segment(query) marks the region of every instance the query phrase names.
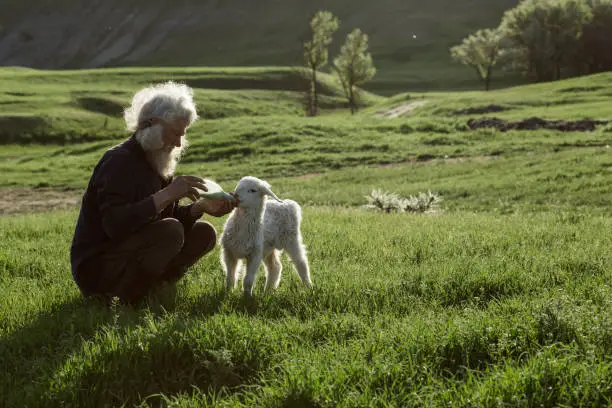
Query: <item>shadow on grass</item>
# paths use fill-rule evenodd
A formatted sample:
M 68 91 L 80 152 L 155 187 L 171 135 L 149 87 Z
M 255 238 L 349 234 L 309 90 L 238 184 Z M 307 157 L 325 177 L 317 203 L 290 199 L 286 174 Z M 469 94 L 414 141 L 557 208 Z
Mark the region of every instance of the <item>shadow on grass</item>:
M 208 337 L 204 326 L 180 319 L 158 323 L 156 328 L 149 326 L 126 329 L 115 329 L 111 332 L 103 331 L 96 339 L 98 344 L 85 346 L 76 358 L 64 365 L 58 373 L 50 394 L 45 400 L 45 405 L 67 402 L 74 406 L 129 406 L 146 401 L 154 406 L 160 405 L 164 398 L 191 393 L 196 389 L 216 394 L 230 394 L 257 380 L 260 367 L 258 361 L 240 349 L 226 343 L 222 336 Z
M 309 392 L 294 392 L 285 397 L 281 404 L 281 408 L 318 408 L 323 407 L 314 398 Z
M 56 367 L 64 361 L 81 346 L 83 340 L 89 339 L 95 334 L 99 327 L 112 321 L 112 315 L 105 306 L 98 301 L 75 298 L 68 302 L 53 306 L 48 310 L 40 313 L 25 325 L 0 338 L 0 353 L 2 357 L 3 375 L 0 381 L 0 406 L 36 406 L 44 393 L 49 379 Z
M 244 295 L 239 291 L 227 294 L 225 290 L 220 288 L 209 294 L 199 297 L 197 301 L 190 305 L 188 312 L 190 316 L 201 318 L 208 317 L 227 311 L 250 316 L 261 314 L 263 297 L 255 296 L 249 297 Z
M 121 103 L 109 99 L 97 97 L 80 97 L 76 99 L 76 103 L 84 109 L 88 110 L 92 112 L 99 113 L 109 116 L 117 117 L 121 117 L 123 113 L 123 107 Z
M 17 327 L 0 337 L 0 355 L 3 374 L 0 378 L 0 406 L 64 406 L 73 402 L 87 406 L 104 406 L 110 403 L 120 405 L 125 401 L 140 401 L 148 395 L 163 393 L 167 395 L 189 392 L 196 386 L 203 390 L 227 390 L 249 382 L 256 371 L 248 364 L 242 363 L 223 348 L 198 349 L 184 339 L 191 328 L 181 318 L 174 321 L 153 339 L 147 338 L 149 348 L 142 348 L 143 338 L 134 337 L 135 332 L 146 338 L 148 334 L 147 319 L 163 322 L 167 320 L 155 318 L 177 309 L 177 298 L 174 285 L 154 290 L 144 301 L 135 306 L 112 304 L 99 299 L 75 297 L 67 302 L 53 305 Z M 200 303 L 208 315 L 217 314 L 224 294 L 220 292 L 208 297 L 202 297 Z M 72 384 L 67 389 L 63 384 Z

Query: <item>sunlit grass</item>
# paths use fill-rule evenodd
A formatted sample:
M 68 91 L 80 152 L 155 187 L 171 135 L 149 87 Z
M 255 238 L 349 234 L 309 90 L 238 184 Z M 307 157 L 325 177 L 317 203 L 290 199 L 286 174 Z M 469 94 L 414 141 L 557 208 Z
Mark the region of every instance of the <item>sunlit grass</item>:
M 146 302 L 134 308 L 82 299 L 70 274 L 69 250 L 78 210 L 0 217 L 0 352 L 3 373 L 0 377 L 0 406 L 347 407 L 366 406 L 389 407 L 607 406 L 611 404 L 612 262 L 611 208 L 612 134 L 604 128 L 589 132 L 467 130 L 465 117 L 450 111 L 492 103 L 523 103 L 519 117 L 547 112 L 569 118 L 583 116 L 604 117 L 602 87 L 586 97 L 569 82 L 502 92 L 428 95 L 433 101 L 406 118 L 388 119 L 375 117 L 376 111 L 404 101 L 401 96 L 353 116 L 337 111 L 319 118 L 302 118 L 293 91 L 229 91 L 195 90 L 202 107 L 213 103 L 223 115 L 206 117 L 189 130 L 190 146 L 178 172 L 214 178 L 230 191 L 241 176 L 252 175 L 267 179 L 278 196 L 299 201 L 304 207 L 303 233 L 312 269 L 314 290 L 305 289 L 286 258 L 280 290 L 263 296 L 263 273 L 259 273 L 253 299 L 244 299 L 239 291 L 225 295 L 218 248 L 197 263 L 177 286 L 157 288 Z M 0 150 L 0 191 L 28 187 L 34 199 L 39 187 L 82 191 L 100 154 L 126 137 L 116 109 L 137 85 L 127 85 L 140 71 L 144 82 L 160 76 L 157 70 L 131 70 L 103 75 L 97 70 L 53 75 L 30 71 L 32 83 L 21 95 L 0 95 L 14 111 L 1 119 L 20 126 L 35 126 L 34 131 L 13 133 Z M 363 207 L 374 188 L 407 197 L 432 190 L 442 198 L 437 212 L 428 214 L 372 212 Z M 74 103 L 72 90 L 92 89 L 84 105 L 108 111 L 94 113 Z M 178 69 L 174 73 L 201 79 L 226 72 Z M 253 75 L 258 80 L 274 71 L 230 70 L 230 78 Z M 529 109 L 561 94 L 572 103 Z M 220 232 L 225 218 L 208 218 Z M 68 91 L 55 99 L 44 99 L 63 87 Z
M 67 252 L 76 213 L 0 218 L 0 292 L 1 350 L 7 375 L 2 377 L 1 388 L 5 404 L 79 405 L 134 404 L 141 402 L 206 406 L 206 401 L 238 406 L 284 406 L 301 403 L 307 406 L 404 405 L 427 401 L 424 405 L 442 406 L 450 399 L 482 401 L 487 407 L 495 398 L 529 400 L 544 406 L 604 403 L 609 396 L 610 306 L 611 239 L 609 218 L 546 215 L 528 216 L 440 215 L 383 214 L 364 211 L 314 207 L 305 209 L 304 237 L 309 250 L 315 288 L 307 292 L 285 259 L 285 273 L 278 292 L 262 297 L 263 276 L 259 277 L 253 301 L 246 301 L 238 292 L 225 297 L 217 250 L 197 264 L 175 292 L 165 288 L 138 310 L 116 305 L 109 308 L 81 301 L 70 275 Z M 212 219 L 219 228 L 223 220 Z

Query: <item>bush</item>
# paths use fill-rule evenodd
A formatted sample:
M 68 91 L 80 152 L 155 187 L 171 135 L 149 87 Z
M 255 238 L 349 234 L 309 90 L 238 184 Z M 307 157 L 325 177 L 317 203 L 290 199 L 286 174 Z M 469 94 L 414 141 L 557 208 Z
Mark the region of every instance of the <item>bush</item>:
M 440 196 L 430 191 L 426 193 L 421 192 L 416 196 L 403 197 L 393 192 L 386 192 L 381 190 L 375 189 L 366 197 L 368 202 L 364 207 L 368 209 L 389 213 L 394 212 L 409 212 L 430 213 L 439 211 L 439 203 L 443 200 Z

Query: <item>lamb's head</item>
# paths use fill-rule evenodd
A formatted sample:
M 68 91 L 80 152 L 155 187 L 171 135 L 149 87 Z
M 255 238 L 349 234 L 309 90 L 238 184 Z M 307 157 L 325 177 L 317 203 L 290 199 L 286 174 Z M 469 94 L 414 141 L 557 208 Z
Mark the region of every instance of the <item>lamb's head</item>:
M 244 208 L 254 208 L 261 207 L 265 199 L 265 196 L 269 196 L 280 202 L 282 202 L 271 190 L 270 184 L 263 180 L 250 176 L 246 176 L 239 181 L 234 192 L 240 202 L 239 207 Z

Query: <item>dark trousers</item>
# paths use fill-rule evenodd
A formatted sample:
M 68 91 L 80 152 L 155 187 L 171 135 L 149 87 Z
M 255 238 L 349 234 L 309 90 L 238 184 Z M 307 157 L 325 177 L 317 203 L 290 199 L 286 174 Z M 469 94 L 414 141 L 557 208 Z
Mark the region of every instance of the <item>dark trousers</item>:
M 192 266 L 204 255 L 214 248 L 217 238 L 215 228 L 207 222 L 196 222 L 189 231 L 184 231 L 183 225 L 176 219 L 166 218 L 147 225 L 123 241 L 112 246 L 106 251 L 87 260 L 77 270 L 77 283 L 85 296 L 100 295 L 107 297 L 118 297 L 122 302 L 133 303 L 142 299 L 152 287 L 161 282 L 174 282 L 183 277 L 188 267 Z

